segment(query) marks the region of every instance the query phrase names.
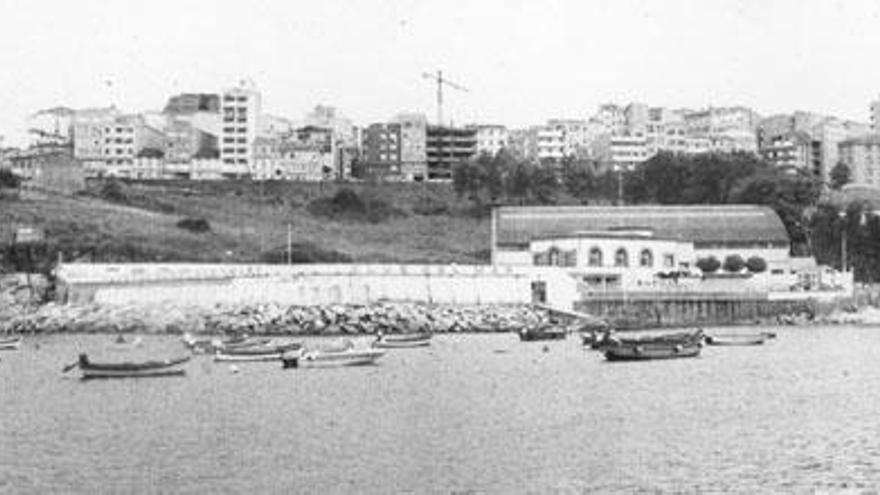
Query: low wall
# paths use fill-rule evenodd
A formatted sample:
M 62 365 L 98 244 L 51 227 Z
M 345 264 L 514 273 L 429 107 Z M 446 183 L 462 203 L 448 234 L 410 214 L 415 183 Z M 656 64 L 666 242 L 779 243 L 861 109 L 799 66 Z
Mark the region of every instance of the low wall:
M 753 294 L 695 294 L 633 294 L 627 297 L 598 297 L 580 301 L 574 304 L 576 310 L 598 316 L 605 319 L 617 328 L 650 328 L 707 325 L 734 325 L 775 319 L 778 315 L 789 315 L 803 313 L 816 314 L 816 299 L 786 300 L 772 300 L 765 295 Z
M 548 304 L 569 308 L 576 295 L 574 280 L 561 271 L 477 265 L 369 265 L 347 264 L 319 265 L 223 265 L 165 264 L 68 264 L 58 270 L 59 287 L 58 294 L 61 302 L 80 303 L 130 304 L 165 302 L 192 305 L 205 305 L 225 303 L 309 305 L 326 304 L 364 304 L 382 300 L 410 302 L 477 304 L 526 304 L 532 302 L 532 283 L 539 280 L 547 283 Z

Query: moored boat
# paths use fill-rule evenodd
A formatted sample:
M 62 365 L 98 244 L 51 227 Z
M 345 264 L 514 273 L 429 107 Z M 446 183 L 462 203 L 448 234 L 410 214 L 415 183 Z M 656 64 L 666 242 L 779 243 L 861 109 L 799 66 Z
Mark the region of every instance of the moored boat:
M 623 337 L 611 331 L 607 331 L 600 335 L 594 333 L 589 339 L 585 336 L 583 339 L 584 346 L 589 344 L 593 349 L 603 349 L 610 346 L 627 345 L 668 344 L 674 345 L 679 344 L 702 343 L 704 337 L 704 333 L 702 328 L 692 331 L 684 331 L 666 332 L 658 334 L 637 336 L 631 336 Z
M 562 340 L 566 338 L 567 332 L 562 328 L 551 326 L 543 326 L 539 327 L 525 327 L 520 330 L 518 334 L 521 341 L 532 341 L 555 340 Z
M 628 344 L 610 345 L 603 348 L 603 352 L 606 359 L 610 361 L 630 361 L 653 360 L 682 358 L 695 357 L 699 356 L 701 349 L 701 345 L 699 342 L 677 343 L 669 343 L 653 342 L 655 343 L 635 344 Z
M 769 335 L 765 333 L 761 333 L 757 334 L 720 334 L 708 335 L 704 338 L 707 345 L 718 346 L 750 346 L 763 345 L 769 337 Z
M 425 332 L 421 332 L 416 334 L 392 335 L 386 335 L 380 334 L 371 346 L 378 348 L 409 348 L 429 346 L 431 342 L 432 334 Z
M 350 348 L 343 350 L 324 350 L 298 351 L 287 353 L 282 357 L 283 368 L 309 367 L 350 366 L 356 366 L 373 364 L 375 361 L 385 354 L 383 350 L 371 348 L 361 349 Z
M 298 342 L 287 342 L 289 343 L 271 344 L 266 344 L 258 346 L 242 347 L 234 348 L 230 349 L 218 350 L 215 355 L 215 361 L 236 361 L 240 362 L 251 361 L 270 361 L 280 359 L 284 353 L 302 349 L 302 344 Z
M 135 362 L 99 363 L 91 362 L 86 354 L 80 354 L 77 362 L 69 366 L 67 370 L 78 367 L 82 374 L 82 379 L 97 378 L 127 378 L 150 377 L 172 376 L 185 374 L 185 370 L 182 365 L 190 360 L 189 356 L 173 359 Z
M 24 338 L 20 336 L 16 336 L 16 337 L 0 339 L 0 350 L 18 350 Z

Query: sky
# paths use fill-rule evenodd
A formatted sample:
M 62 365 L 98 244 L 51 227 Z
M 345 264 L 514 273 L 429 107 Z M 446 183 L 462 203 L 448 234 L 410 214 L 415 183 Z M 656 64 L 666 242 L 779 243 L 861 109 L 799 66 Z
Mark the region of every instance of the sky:
M 420 111 L 436 119 L 436 86 L 422 74 L 438 70 L 469 91 L 445 90 L 444 119 L 456 123 L 501 123 L 513 128 L 539 124 L 550 118 L 587 118 L 601 103 L 638 101 L 657 106 L 701 108 L 707 106 L 746 105 L 765 115 L 804 109 L 867 122 L 869 103 L 880 95 L 880 4 L 875 0 L 653 0 L 323 0 L 301 1 L 152 0 L 147 2 L 0 0 L 0 65 L 0 132 L 11 145 L 23 140 L 28 114 L 57 105 L 79 108 L 114 104 L 125 111 L 161 110 L 170 95 L 182 92 L 217 92 L 247 78 L 263 92 L 263 112 L 299 119 L 316 104 L 334 105 L 358 124 L 387 120 L 401 111 Z

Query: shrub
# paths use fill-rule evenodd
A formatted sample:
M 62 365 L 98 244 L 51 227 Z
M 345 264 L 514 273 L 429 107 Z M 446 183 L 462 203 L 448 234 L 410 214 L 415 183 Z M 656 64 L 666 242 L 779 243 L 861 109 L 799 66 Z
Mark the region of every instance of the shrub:
M 115 179 L 108 179 L 101 187 L 99 193 L 99 197 L 107 201 L 123 204 L 127 204 L 129 200 L 124 185 L 119 181 Z
M 184 218 L 177 222 L 177 227 L 191 232 L 198 233 L 202 233 L 210 231 L 211 229 L 209 222 L 203 218 L 191 218 L 187 217 L 189 218 Z
M 696 266 L 702 271 L 706 273 L 714 273 L 722 266 L 719 260 L 713 256 L 710 256 L 705 258 L 701 258 L 696 262 Z
M 344 253 L 330 249 L 321 248 L 309 242 L 291 243 L 291 261 L 294 263 L 327 263 L 350 262 L 352 261 L 351 257 Z M 287 257 L 287 245 L 282 245 L 260 254 L 260 262 L 278 264 L 286 263 Z
M 21 181 L 19 177 L 13 173 L 8 169 L 0 169 L 0 188 L 4 188 L 15 189 L 19 187 Z
M 753 256 L 748 258 L 746 262 L 746 267 L 749 272 L 756 273 L 761 273 L 767 270 L 767 262 L 762 258 L 757 256 Z
M 726 256 L 724 262 L 723 267 L 725 271 L 733 273 L 737 273 L 741 271 L 745 266 L 745 262 L 741 256 L 736 254 Z
M 310 202 L 307 209 L 312 215 L 324 217 L 336 220 L 367 221 L 374 223 L 378 223 L 394 216 L 399 216 L 403 214 L 383 198 L 373 197 L 367 197 L 363 198 L 351 189 L 342 188 L 331 198 L 323 197 Z

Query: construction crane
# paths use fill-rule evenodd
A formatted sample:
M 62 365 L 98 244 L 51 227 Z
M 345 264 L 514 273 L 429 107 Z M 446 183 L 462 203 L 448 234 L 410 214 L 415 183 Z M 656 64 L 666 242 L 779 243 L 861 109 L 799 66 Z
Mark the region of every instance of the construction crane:
M 466 92 L 470 92 L 468 89 L 449 80 L 444 78 L 441 70 L 437 70 L 436 74 L 432 73 L 423 73 L 423 78 L 430 79 L 437 83 L 437 122 L 441 127 L 443 124 L 443 86 L 445 85 L 458 90 Z

